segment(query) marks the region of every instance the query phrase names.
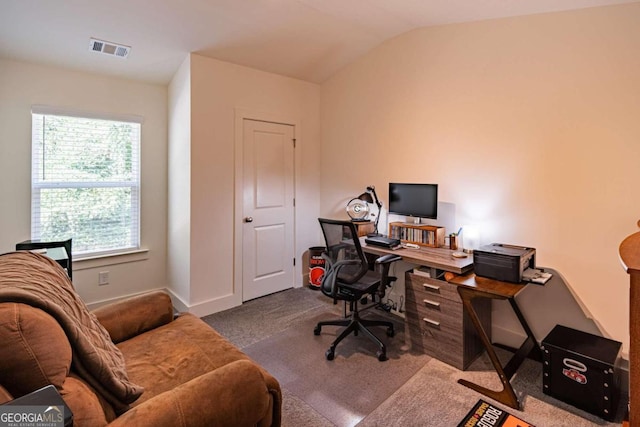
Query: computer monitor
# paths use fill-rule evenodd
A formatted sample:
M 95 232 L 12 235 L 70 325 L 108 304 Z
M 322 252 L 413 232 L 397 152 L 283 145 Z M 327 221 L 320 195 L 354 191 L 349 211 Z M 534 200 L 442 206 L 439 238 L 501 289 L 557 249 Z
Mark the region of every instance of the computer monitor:
M 438 184 L 404 183 L 389 183 L 389 213 L 399 215 L 410 216 L 420 218 L 437 219 L 438 207 Z

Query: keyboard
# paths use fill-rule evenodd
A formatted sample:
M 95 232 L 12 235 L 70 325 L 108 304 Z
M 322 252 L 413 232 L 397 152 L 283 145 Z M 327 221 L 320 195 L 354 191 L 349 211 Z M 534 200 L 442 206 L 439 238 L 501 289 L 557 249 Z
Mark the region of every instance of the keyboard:
M 380 236 L 374 236 L 365 238 L 365 242 L 369 245 L 379 246 L 386 248 L 392 248 L 400 245 L 401 241 L 398 239 Z

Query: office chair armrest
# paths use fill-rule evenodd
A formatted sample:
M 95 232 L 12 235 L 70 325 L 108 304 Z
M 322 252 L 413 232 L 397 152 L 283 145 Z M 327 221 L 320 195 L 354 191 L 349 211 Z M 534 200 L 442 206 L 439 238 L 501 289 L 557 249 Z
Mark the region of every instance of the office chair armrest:
M 335 302 L 337 292 L 336 281 L 340 269 L 348 265 L 357 265 L 362 262 L 359 260 L 344 260 L 333 262 L 331 258 L 325 253 L 322 253 L 322 257 L 325 261 L 325 270 L 324 275 L 322 279 L 322 292 L 333 297 Z M 331 289 L 330 293 L 324 290 L 327 288 L 324 285 L 329 284 Z
M 381 281 L 379 286 L 376 292 L 381 302 L 386 292 L 386 288 L 390 286 L 394 282 L 398 279 L 395 277 L 389 276 L 389 272 L 391 263 L 398 261 L 402 259 L 399 255 L 393 254 L 387 254 L 376 259 L 375 262 L 376 266 L 380 266 Z
M 398 261 L 402 259 L 402 257 L 398 255 L 394 254 L 388 254 L 378 258 L 375 260 L 375 264 L 388 264 L 392 262 Z

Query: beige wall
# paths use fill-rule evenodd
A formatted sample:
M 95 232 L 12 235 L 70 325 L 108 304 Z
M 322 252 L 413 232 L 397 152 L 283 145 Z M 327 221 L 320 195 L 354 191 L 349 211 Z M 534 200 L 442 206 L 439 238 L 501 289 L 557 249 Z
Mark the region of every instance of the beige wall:
M 190 184 L 189 225 L 191 236 L 189 246 L 190 257 L 172 251 L 172 255 L 189 265 L 189 277 L 172 276 L 171 288 L 189 311 L 202 315 L 221 310 L 241 303 L 240 271 L 234 272 L 234 254 L 237 258 L 239 253 L 234 241 L 235 227 L 239 225 L 242 213 L 235 210 L 235 120 L 238 111 L 250 112 L 266 118 L 275 116 L 296 124 L 296 136 L 298 140 L 296 151 L 296 257 L 300 260 L 309 246 L 317 244 L 317 223 L 319 174 L 319 126 L 320 89 L 317 85 L 192 54 L 189 59 L 190 109 L 190 141 L 170 137 L 170 152 L 190 150 L 189 168 L 172 169 L 170 180 L 179 179 Z M 302 263 L 298 261 L 295 272 L 296 286 L 302 285 Z M 189 296 L 177 291 L 179 282 L 189 281 Z M 171 98 L 170 105 L 176 103 Z
M 162 86 L 0 59 L 0 183 L 0 253 L 14 250 L 16 242 L 30 238 L 31 106 L 36 104 L 102 113 L 143 115 L 141 155 L 141 244 L 149 253 L 132 257 L 122 257 L 74 263 L 74 285 L 83 299 L 91 305 L 112 299 L 153 289 L 166 287 L 166 228 L 167 185 L 166 172 L 167 146 L 167 88 Z M 98 287 L 98 271 L 110 271 L 110 284 Z
M 342 215 L 343 204 L 370 184 L 376 185 L 386 205 L 388 181 L 440 183 L 440 201 L 455 204 L 455 227 L 472 222 L 480 227 L 482 243 L 501 242 L 537 247 L 538 265 L 557 268 L 608 335 L 628 344 L 628 280 L 618 261 L 617 248 L 622 239 L 635 230 L 640 211 L 636 187 L 640 179 L 640 54 L 640 4 L 627 5 L 420 29 L 388 41 L 334 76 L 322 86 L 322 177 L 321 206 L 323 215 Z M 548 307 L 548 316 L 563 307 Z
M 190 294 L 191 220 L 191 196 L 190 192 L 191 164 L 190 160 L 191 156 L 191 96 L 190 61 L 188 56 L 178 70 L 169 85 L 168 91 L 169 105 L 168 110 L 169 132 L 168 161 L 168 184 L 167 277 L 170 289 L 175 298 L 181 300 L 183 305 L 190 300 Z
M 76 264 L 75 284 L 83 298 L 91 304 L 167 285 L 191 311 L 204 314 L 239 304 L 238 274 L 234 272 L 234 232 L 239 213 L 234 210 L 234 121 L 238 110 L 292 119 L 297 125 L 299 143 L 296 155 L 296 257 L 300 262 L 307 248 L 321 242 L 316 221 L 317 215 L 344 216 L 344 204 L 367 185 L 374 184 L 386 205 L 388 181 L 439 182 L 441 201 L 454 205 L 455 214 L 446 220 L 456 226 L 473 222 L 480 227 L 484 244 L 495 241 L 534 246 L 538 251 L 538 264 L 559 269 L 586 307 L 612 338 L 628 343 L 628 283 L 617 259 L 617 246 L 635 227 L 640 205 L 633 186 L 638 182 L 640 71 L 640 5 L 628 5 L 421 29 L 391 40 L 349 66 L 321 86 L 194 55 L 188 57 L 168 87 L 0 59 L 0 252 L 12 250 L 15 242 L 29 238 L 30 210 L 30 106 L 41 104 L 93 111 L 144 116 L 142 156 L 142 245 L 150 250 L 143 260 L 107 265 L 86 262 Z M 110 270 L 111 285 L 97 287 L 97 272 Z M 296 285 L 302 285 L 303 263 L 297 262 Z M 563 307 L 549 307 L 549 315 Z

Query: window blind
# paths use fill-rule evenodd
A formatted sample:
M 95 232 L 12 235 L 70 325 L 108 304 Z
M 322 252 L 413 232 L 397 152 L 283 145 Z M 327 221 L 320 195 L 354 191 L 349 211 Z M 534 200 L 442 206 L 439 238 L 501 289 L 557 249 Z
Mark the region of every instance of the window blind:
M 84 117 L 80 114 L 58 114 L 34 108 L 32 112 L 32 221 L 31 230 L 32 238 L 45 241 L 72 238 L 74 255 L 109 253 L 139 248 L 140 162 L 139 158 L 141 125 L 139 121 L 113 120 L 90 115 Z

